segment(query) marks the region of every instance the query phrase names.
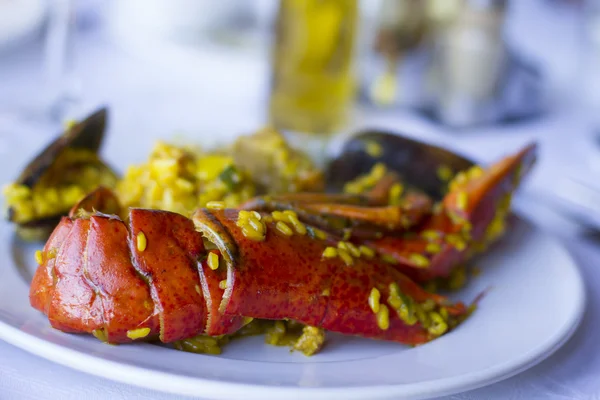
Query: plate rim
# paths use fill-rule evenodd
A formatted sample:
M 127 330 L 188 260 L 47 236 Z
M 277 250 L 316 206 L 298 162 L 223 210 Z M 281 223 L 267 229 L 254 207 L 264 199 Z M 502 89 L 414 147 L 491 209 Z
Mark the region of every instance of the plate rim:
M 311 388 L 266 386 L 235 382 L 222 382 L 200 377 L 189 377 L 121 363 L 90 355 L 75 349 L 47 341 L 11 325 L 0 319 L 0 339 L 32 354 L 63 366 L 95 376 L 126 384 L 170 394 L 193 396 L 197 396 L 200 388 L 204 397 L 212 399 L 231 399 L 233 395 L 242 396 L 246 399 L 274 399 L 303 397 L 309 395 L 314 399 L 390 399 L 394 398 L 421 399 L 454 394 L 476 389 L 510 378 L 538 364 L 552 355 L 567 342 L 578 329 L 585 313 L 587 298 L 586 289 L 579 265 L 568 249 L 556 236 L 549 233 L 520 213 L 515 213 L 518 219 L 533 228 L 534 232 L 552 242 L 569 260 L 577 292 L 572 294 L 575 308 L 573 313 L 561 329 L 553 334 L 544 346 L 532 350 L 510 360 L 479 371 L 470 372 L 463 375 L 424 382 L 356 387 L 327 387 Z M 163 382 L 170 382 L 166 386 Z

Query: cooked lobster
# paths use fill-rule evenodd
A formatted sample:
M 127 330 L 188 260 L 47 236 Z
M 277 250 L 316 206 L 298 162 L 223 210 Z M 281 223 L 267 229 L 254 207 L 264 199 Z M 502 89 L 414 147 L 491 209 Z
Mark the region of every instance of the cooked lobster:
M 451 330 L 469 314 L 470 308 L 461 303 L 452 303 L 446 297 L 423 290 L 417 283 L 436 277 L 448 276 L 451 270 L 498 236 L 499 226 L 507 215 L 510 195 L 535 158 L 535 146 L 530 147 L 484 170 L 477 169 L 455 179 L 442 202 L 434 208 L 420 196 L 409 193 L 401 205 L 385 207 L 372 197 L 320 194 L 301 194 L 255 200 L 238 209 L 198 209 L 190 219 L 172 212 L 133 208 L 123 214 L 111 190 L 100 188 L 74 207 L 55 229 L 38 258 L 40 264 L 31 285 L 30 298 L 32 306 L 46 314 L 53 328 L 72 333 L 91 333 L 108 343 L 125 343 L 137 340 L 157 340 L 168 343 L 203 334 L 214 336 L 235 333 L 251 318 L 278 320 L 287 319 L 341 333 L 414 345 L 427 342 Z M 386 213 L 406 223 L 381 225 Z M 339 227 L 339 217 L 347 225 L 367 234 L 357 235 Z

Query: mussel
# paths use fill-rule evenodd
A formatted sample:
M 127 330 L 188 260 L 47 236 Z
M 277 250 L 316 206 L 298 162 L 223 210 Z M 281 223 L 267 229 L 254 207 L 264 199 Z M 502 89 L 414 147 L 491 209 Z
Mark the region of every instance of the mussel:
M 71 207 L 85 195 L 99 186 L 113 187 L 118 179 L 116 174 L 98 155 L 104 136 L 107 118 L 107 108 L 101 108 L 82 121 L 69 124 L 63 132 L 34 158 L 23 170 L 15 181 L 4 188 L 4 193 L 7 205 L 7 219 L 17 225 L 17 233 L 23 240 L 44 240 L 56 225 L 62 215 L 66 215 Z
M 358 133 L 346 142 L 340 154 L 329 163 L 326 173 L 327 189 L 337 193 L 342 190 L 344 185 L 360 176 L 368 173 L 376 164 L 381 163 L 389 170 L 399 175 L 401 180 L 405 186 L 416 189 L 423 192 L 436 201 L 441 200 L 447 189 L 449 179 L 458 172 L 466 170 L 476 164 L 472 160 L 450 151 L 424 142 L 417 141 L 401 135 L 375 130 L 367 130 Z

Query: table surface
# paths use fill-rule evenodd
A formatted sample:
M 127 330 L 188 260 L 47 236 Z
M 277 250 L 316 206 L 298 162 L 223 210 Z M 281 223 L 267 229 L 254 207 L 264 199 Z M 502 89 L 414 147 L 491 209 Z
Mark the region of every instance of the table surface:
M 110 129 L 113 133 L 106 143 L 107 160 L 117 165 L 138 161 L 127 158 L 127 150 L 118 139 L 119 133 L 135 130 L 148 131 L 148 142 L 139 146 L 150 146 L 153 140 L 182 129 L 204 138 L 218 135 L 223 140 L 237 132 L 247 132 L 259 126 L 262 120 L 267 68 L 260 59 L 244 62 L 244 74 L 240 74 L 234 58 L 224 55 L 183 67 L 172 60 L 154 59 L 147 54 L 115 47 L 102 30 L 84 29 L 74 44 L 73 80 L 67 82 L 83 93 L 78 110 L 87 110 L 99 104 L 109 104 L 113 112 Z M 552 356 L 538 365 L 514 377 L 484 388 L 452 396 L 448 399 L 600 399 L 600 354 L 597 350 L 597 333 L 600 329 L 600 291 L 596 290 L 600 285 L 600 235 L 587 230 L 528 196 L 517 197 L 515 207 L 519 212 L 561 239 L 578 263 L 587 285 L 588 303 L 583 322 L 572 338 Z M 597 156 L 590 148 L 590 119 L 568 97 L 567 90 L 550 114 L 539 120 L 510 127 L 491 127 L 468 133 L 450 134 L 406 112 L 383 113 L 368 112 L 361 116 L 360 123 L 398 128 L 422 138 L 464 151 L 485 160 L 492 160 L 532 139 L 541 142 L 540 162 L 527 184 L 527 191 L 537 191 L 551 184 L 555 175 L 566 172 L 590 175 Z M 140 398 L 175 399 L 179 397 L 113 382 L 66 368 L 40 358 L 0 341 L 0 399 L 136 399 Z M 24 122 L 6 107 L 8 98 L 14 104 L 27 105 L 39 84 L 39 49 L 33 44 L 30 49 L 6 55 L 0 66 L 0 81 L 4 88 L 0 96 L 0 136 L 18 133 L 31 135 L 32 140 L 46 141 L 52 132 L 40 130 L 41 122 Z M 533 49 L 552 66 L 551 76 L 559 82 L 573 71 L 573 50 L 577 48 L 576 33 L 577 17 L 566 14 L 559 20 L 549 13 L 542 24 L 528 31 L 522 47 Z M 548 39 L 558 51 L 541 51 L 534 45 Z M 197 79 L 216 70 L 221 72 L 217 81 Z M 198 113 L 190 112 L 190 104 L 197 104 Z M 527 20 L 524 12 L 516 17 Z M 24 162 L 30 154 L 23 154 Z

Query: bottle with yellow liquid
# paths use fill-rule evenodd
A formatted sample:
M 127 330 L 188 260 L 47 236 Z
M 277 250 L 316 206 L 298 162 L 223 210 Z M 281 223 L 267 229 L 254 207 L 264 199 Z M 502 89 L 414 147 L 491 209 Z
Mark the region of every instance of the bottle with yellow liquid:
M 348 123 L 356 92 L 356 80 L 354 68 L 354 56 L 358 15 L 358 7 L 357 0 L 281 0 L 277 18 L 275 42 L 272 51 L 272 69 L 269 114 L 270 123 L 277 129 L 304 134 L 316 134 L 325 135 L 334 133 L 344 128 Z

